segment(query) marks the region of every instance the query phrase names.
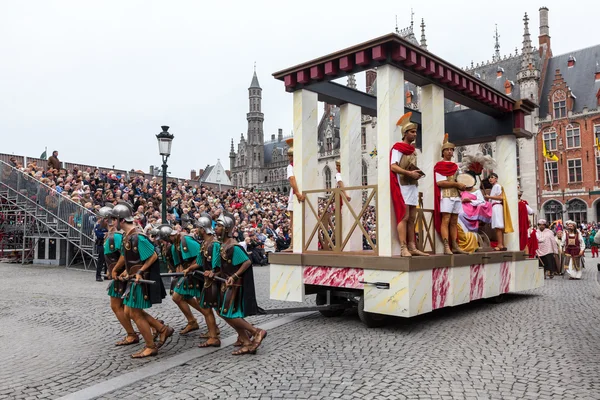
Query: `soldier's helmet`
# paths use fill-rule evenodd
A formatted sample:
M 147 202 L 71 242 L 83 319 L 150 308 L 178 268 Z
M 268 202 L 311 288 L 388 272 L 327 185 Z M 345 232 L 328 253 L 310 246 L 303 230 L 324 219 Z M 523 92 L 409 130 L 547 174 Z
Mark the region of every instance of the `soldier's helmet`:
M 112 210 L 112 216 L 116 218 L 125 220 L 127 222 L 131 223 L 134 221 L 133 216 L 133 214 L 131 206 L 126 202 L 119 202 Z
M 113 207 L 103 206 L 105 207 L 101 207 L 98 212 L 98 217 L 102 219 L 104 219 L 108 218 L 112 216 Z
M 148 232 L 149 235 L 153 237 L 158 237 L 159 235 L 159 230 L 157 226 L 152 225 L 151 229 Z
M 176 230 L 175 232 L 170 225 L 166 224 L 163 224 L 157 227 L 158 233 L 158 237 L 163 240 L 165 240 L 169 239 L 171 235 L 176 234 Z
M 195 226 L 200 229 L 203 229 L 206 234 L 212 235 L 214 234 L 214 230 L 212 228 L 212 223 L 211 219 L 205 216 L 202 216 L 196 221 Z
M 233 237 L 234 223 L 235 225 L 233 218 L 227 215 L 223 214 L 221 214 L 217 220 L 217 224 L 223 226 L 225 231 L 224 235 L 227 237 Z

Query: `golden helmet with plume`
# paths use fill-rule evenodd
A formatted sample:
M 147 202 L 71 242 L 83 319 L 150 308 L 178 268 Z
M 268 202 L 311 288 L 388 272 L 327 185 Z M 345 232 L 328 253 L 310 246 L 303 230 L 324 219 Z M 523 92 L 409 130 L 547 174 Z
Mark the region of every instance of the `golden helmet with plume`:
M 401 116 L 395 125 L 400 126 L 403 137 L 407 131 L 412 130 L 412 129 L 417 130 L 418 126 L 416 123 L 410 121 L 411 115 L 412 117 L 412 112 L 408 112 Z

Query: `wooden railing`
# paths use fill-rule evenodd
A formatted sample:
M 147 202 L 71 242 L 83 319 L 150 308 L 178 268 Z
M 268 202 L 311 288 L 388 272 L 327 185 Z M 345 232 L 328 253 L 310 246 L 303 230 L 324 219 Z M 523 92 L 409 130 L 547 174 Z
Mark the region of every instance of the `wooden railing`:
M 415 232 L 417 236 L 417 248 L 424 252 L 435 254 L 436 240 L 436 235 L 434 223 L 434 210 L 423 208 L 423 193 L 419 191 L 419 206 L 417 209 L 417 214 L 415 224 Z
M 378 232 L 377 223 L 379 219 L 377 205 L 377 185 L 373 185 L 352 187 L 308 190 L 302 192 L 307 195 L 305 200 L 302 204 L 303 232 L 310 232 L 308 239 L 304 235 L 302 246 L 303 252 L 309 251 L 310 245 L 316 236 L 322 250 L 327 250 L 336 253 L 342 253 L 356 230 L 359 229 L 362 233 L 360 246 L 362 250 L 364 240 L 376 256 L 378 252 L 377 245 Z M 362 219 L 373 203 L 375 206 L 375 228 L 374 232 L 368 232 L 363 225 Z M 342 219 L 341 210 L 345 206 L 352 216 L 353 223 L 344 236 L 342 230 Z M 358 215 L 345 193 L 352 198 L 352 192 L 360 193 L 362 206 Z M 316 224 L 312 226 L 306 226 L 307 211 L 316 218 Z M 314 194 L 324 194 L 318 197 L 317 204 L 313 204 L 311 196 L 314 200 Z M 374 240 L 370 237 L 374 233 Z

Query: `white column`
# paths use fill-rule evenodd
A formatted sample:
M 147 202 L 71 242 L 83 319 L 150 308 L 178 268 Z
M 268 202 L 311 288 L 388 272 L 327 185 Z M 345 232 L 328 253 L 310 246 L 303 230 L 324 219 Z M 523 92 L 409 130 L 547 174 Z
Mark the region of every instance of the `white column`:
M 361 185 L 362 166 L 361 131 L 361 107 L 351 104 L 343 104 L 340 109 L 340 153 L 341 175 L 342 180 L 345 186 L 349 187 Z M 358 251 L 362 250 L 362 232 L 357 225 L 344 249 L 346 251 Z M 341 208 L 342 218 L 342 240 L 345 240 L 354 222 L 354 218 L 350 212 L 350 208 L 346 206 Z M 356 215 L 359 214 L 362 208 L 362 192 L 357 190 L 347 192 L 351 199 L 350 204 Z
M 317 110 L 318 102 L 316 93 L 305 90 L 298 90 L 293 93 L 294 161 L 294 173 L 300 192 L 318 188 L 317 168 L 317 147 L 315 143 L 317 136 L 317 123 L 318 115 Z M 302 205 L 294 196 L 293 231 L 293 252 L 302 253 L 302 238 L 308 239 L 310 232 L 316 223 L 316 219 L 309 206 L 305 203 L 305 217 L 302 212 Z M 307 197 L 318 211 L 317 194 L 312 194 Z M 313 240 L 310 250 L 317 250 L 317 240 Z
M 444 117 L 444 93 L 442 88 L 432 84 L 422 87 L 420 105 L 422 123 L 421 128 L 421 142 L 422 146 L 421 153 L 418 159 L 418 165 L 426 175 L 419 182 L 419 190 L 423 195 L 423 208 L 427 210 L 434 210 L 434 174 L 433 169 L 435 164 L 441 160 L 441 148 L 445 132 Z M 435 254 L 443 254 L 443 244 L 437 232 Z
M 514 232 L 509 234 L 505 234 L 504 238 L 505 246 L 509 251 L 519 251 L 519 237 L 518 214 L 518 192 L 517 187 L 518 181 L 516 167 L 516 137 L 513 135 L 504 135 L 496 137 L 496 160 L 498 167 L 499 183 L 504 189 L 507 200 L 507 204 L 509 208 Z
M 378 230 L 377 245 L 380 256 L 400 255 L 400 246 L 397 234 L 395 214 L 391 200 L 390 179 L 390 161 L 389 156 L 392 145 L 401 140 L 401 132 L 396 126 L 396 122 L 404 113 L 404 74 L 402 70 L 388 64 L 378 68 L 377 83 L 377 136 L 378 158 L 377 183 L 378 187 L 377 216 L 377 224 Z

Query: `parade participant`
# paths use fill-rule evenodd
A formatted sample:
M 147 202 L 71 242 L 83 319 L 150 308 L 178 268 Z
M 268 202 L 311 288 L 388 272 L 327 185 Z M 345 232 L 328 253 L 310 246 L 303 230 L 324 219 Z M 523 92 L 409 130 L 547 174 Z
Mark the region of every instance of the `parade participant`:
M 98 216 L 107 220 L 108 232 L 105 236 L 103 246 L 104 257 L 107 265 L 107 276 L 111 279 L 113 270 L 121 255 L 122 233 L 117 231 L 117 219 L 112 217 L 112 206 L 108 206 L 100 208 Z M 134 330 L 130 319 L 126 316 L 122 298 L 126 285 L 125 283 L 119 280 L 112 280 L 108 288 L 108 294 L 110 297 L 110 302 L 111 308 L 117 319 L 128 335 L 122 340 L 117 342 L 115 346 L 129 345 L 139 343 L 139 336 Z
M 163 224 L 158 227 L 160 239 L 167 245 L 165 251 L 169 254 L 176 272 L 183 272 L 184 276 L 175 278 L 172 288 L 172 298 L 179 308 L 187 320 L 187 324 L 178 334 L 185 335 L 193 331 L 199 330 L 199 325 L 190 308 L 191 306 L 201 312 L 202 311 L 197 299 L 200 295 L 200 291 L 201 281 L 188 273 L 193 271 L 196 258 L 200 253 L 200 244 L 189 235 L 175 231 L 170 225 Z
M 441 236 L 444 247 L 444 254 L 451 255 L 455 253 L 465 254 L 467 253 L 461 250 L 457 242 L 458 230 L 457 226 L 458 222 L 458 216 L 462 207 L 462 202 L 460 196 L 459 191 L 465 190 L 466 187 L 463 183 L 457 182 L 458 169 L 458 165 L 451 161 L 454 153 L 455 144 L 448 142 L 448 134 L 445 134 L 443 143 L 441 153 L 443 159 L 434 165 L 434 197 L 434 221 L 436 230 Z
M 335 160 L 336 169 L 336 173 L 335 178 L 337 187 L 343 189 L 345 188 L 345 186 L 341 176 L 341 164 L 339 160 Z M 351 197 L 347 194 L 346 190 L 343 190 L 343 193 L 348 202 L 349 201 L 351 200 Z
M 254 326 L 242 318 L 257 314 L 259 310 L 256 300 L 252 264 L 245 251 L 240 247 L 232 236 L 235 227 L 234 219 L 228 215 L 221 215 L 217 221 L 215 232 L 221 243 L 220 255 L 221 268 L 218 275 L 228 281 L 221 285 L 219 315 L 231 326 L 236 330 L 241 346 L 239 350 L 233 352 L 232 355 L 254 354 L 266 336 L 267 332 Z
M 566 229 L 564 233 L 564 263 L 566 271 L 569 275 L 569 280 L 579 280 L 582 276 L 582 265 L 581 258 L 584 254 L 585 248 L 585 243 L 581 234 L 577 229 L 574 221 L 570 220 L 565 223 Z
M 416 244 L 415 225 L 418 201 L 418 179 L 424 176 L 423 172 L 417 168 L 417 159 L 413 145 L 417 137 L 417 124 L 410 121 L 412 113 L 410 112 L 403 115 L 397 122 L 402 134 L 402 141 L 394 144 L 390 152 L 390 174 L 391 198 L 396 217 L 397 231 L 401 247 L 401 256 L 405 257 L 418 256 L 427 256 L 430 255 L 417 249 Z
M 192 271 L 199 268 L 204 275 L 204 282 L 199 300 L 201 311 L 205 319 L 208 329 L 207 341 L 198 345 L 202 348 L 207 347 L 220 347 L 221 343 L 215 317 L 212 310 L 214 308 L 218 308 L 220 292 L 220 287 L 219 282 L 213 279 L 216 273 L 218 273 L 221 265 L 220 248 L 220 243 L 215 239 L 211 219 L 206 216 L 201 216 L 198 220 L 195 225 L 202 240 L 202 246 L 195 263 L 188 269 Z
M 507 249 L 504 245 L 504 234 L 513 232 L 512 222 L 509 208 L 504 190 L 501 185 L 498 184 L 498 175 L 495 173 L 491 173 L 488 178 L 489 183 L 493 185 L 490 194 L 485 196 L 486 200 L 490 200 L 493 204 L 492 213 L 492 227 L 495 231 L 497 244 L 494 248 L 495 251 L 506 251 Z
M 529 216 L 534 214 L 533 209 L 529 206 L 527 201 L 522 198 L 523 191 L 519 189 L 518 194 L 518 200 L 519 198 L 518 207 L 519 236 L 520 251 L 525 251 L 526 247 L 528 247 L 529 237 L 528 230 L 529 232 L 530 224 Z
M 596 258 L 599 256 L 598 245 L 595 241 L 595 237 L 597 233 L 596 227 L 592 227 L 594 228 L 591 228 L 588 241 L 590 246 L 592 257 L 592 258 Z
M 557 273 L 559 275 L 564 275 L 564 257 L 565 259 L 564 250 L 564 243 L 563 230 L 561 229 L 556 231 L 555 242 L 556 240 L 558 251 L 558 256 Z
M 106 261 L 104 255 L 103 249 L 105 236 L 108 231 L 107 226 L 107 216 L 103 216 L 99 214 L 98 219 L 94 227 L 94 232 L 96 249 L 98 256 L 96 271 L 96 281 L 101 282 L 103 281 L 102 276 L 102 272 L 107 273 L 107 268 Z M 110 211 L 111 209 L 107 210 Z M 106 208 L 105 211 L 106 214 Z
M 290 138 L 285 141 L 289 147 L 287 152 L 289 161 L 289 164 L 287 168 L 287 178 L 290 184 L 290 188 L 287 209 L 289 213 L 290 228 L 289 232 L 293 235 L 293 198 L 295 194 L 299 202 L 304 202 L 305 197 L 300 191 L 297 185 L 293 170 L 293 138 Z M 292 240 L 289 247 L 285 251 L 293 251 L 293 240 Z
M 122 229 L 124 234 L 122 240 L 121 255 L 113 269 L 112 274 L 113 279 L 118 279 L 129 282 L 124 297 L 125 315 L 135 322 L 145 342 L 145 347 L 139 352 L 132 354 L 132 358 L 143 358 L 156 355 L 159 349 L 174 332 L 172 328 L 160 322 L 143 310 L 161 302 L 166 295 L 160 274 L 160 268 L 154 247 L 147 238 L 136 230 L 132 213 L 131 206 L 125 201 L 114 206 L 112 213 L 113 217 L 118 219 L 118 228 Z M 155 344 L 151 328 L 159 332 L 160 339 L 159 343 Z M 139 279 L 153 280 L 156 284 L 139 283 Z M 128 281 L 134 277 L 134 281 Z
M 536 233 L 538 248 L 536 253 L 540 266 L 544 268 L 546 275 L 546 277 L 552 279 L 557 270 L 557 266 L 556 259 L 559 253 L 554 234 L 551 230 L 547 229 L 547 222 L 543 219 L 538 219 L 538 229 Z

